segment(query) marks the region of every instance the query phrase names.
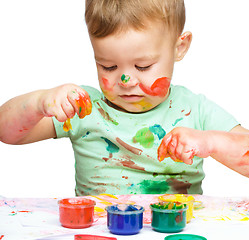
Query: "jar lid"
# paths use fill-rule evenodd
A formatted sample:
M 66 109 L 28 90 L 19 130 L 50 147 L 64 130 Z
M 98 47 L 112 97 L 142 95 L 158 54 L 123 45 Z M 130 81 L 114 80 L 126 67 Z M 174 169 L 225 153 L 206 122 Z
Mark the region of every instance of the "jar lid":
M 175 235 L 171 235 L 164 238 L 166 239 L 163 240 L 208 240 L 205 237 L 197 235 L 189 234 L 173 234 Z

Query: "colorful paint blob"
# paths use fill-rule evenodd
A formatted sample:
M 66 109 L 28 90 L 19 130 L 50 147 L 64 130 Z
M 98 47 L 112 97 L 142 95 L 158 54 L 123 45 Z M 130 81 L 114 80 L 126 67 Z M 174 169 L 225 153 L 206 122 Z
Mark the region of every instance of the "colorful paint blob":
M 72 130 L 72 126 L 70 120 L 70 118 L 69 118 L 64 122 L 63 126 L 63 130 L 66 132 L 69 132 L 67 131 Z
M 90 115 L 92 111 L 92 106 L 90 98 L 88 94 L 89 93 L 82 94 L 84 93 L 78 93 L 78 98 L 75 99 L 75 103 L 79 111 L 78 115 L 81 119 L 85 117 L 86 115 Z M 70 120 L 70 118 L 69 118 L 64 122 L 63 126 L 63 130 L 67 132 L 70 130 L 72 130 L 72 126 Z
M 160 125 L 156 124 L 150 127 L 149 128 L 150 131 L 154 134 L 158 136 L 159 140 L 161 140 L 166 134 L 165 130 L 160 126 Z
M 166 77 L 162 77 L 162 78 L 157 79 L 152 85 L 151 87 L 145 86 L 144 84 L 140 83 L 139 86 L 140 87 L 142 91 L 149 95 L 154 96 L 165 97 L 168 92 L 170 85 L 170 79 Z
M 134 139 L 132 139 L 134 143 L 139 143 L 145 148 L 151 148 L 153 146 L 154 142 L 154 136 L 148 127 L 146 127 L 141 129 L 140 129 L 133 138 Z
M 92 111 L 92 105 L 89 97 L 88 94 L 79 93 L 79 94 L 78 98 L 75 101 L 77 108 L 78 106 L 79 112 L 79 118 L 83 119 L 86 115 L 90 115 Z
M 72 228 L 86 228 L 91 226 L 93 222 L 94 208 L 96 204 L 96 202 L 92 200 L 80 197 L 78 198 L 71 198 L 63 199 L 58 202 L 59 206 L 60 220 L 61 224 L 63 227 Z

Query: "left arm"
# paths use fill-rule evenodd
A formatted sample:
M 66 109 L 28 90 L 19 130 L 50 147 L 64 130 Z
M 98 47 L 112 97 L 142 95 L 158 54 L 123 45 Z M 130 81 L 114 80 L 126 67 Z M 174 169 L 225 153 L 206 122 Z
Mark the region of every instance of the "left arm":
M 179 127 L 175 128 L 165 136 L 160 145 L 158 149 L 158 160 L 161 161 L 167 157 L 171 157 L 175 161 L 181 161 L 187 164 L 192 164 L 194 156 L 205 158 L 209 156 L 215 159 L 219 162 L 233 170 L 249 178 L 249 130 L 246 129 L 238 125 L 229 132 L 210 130 L 206 131 L 202 131 L 183 127 Z

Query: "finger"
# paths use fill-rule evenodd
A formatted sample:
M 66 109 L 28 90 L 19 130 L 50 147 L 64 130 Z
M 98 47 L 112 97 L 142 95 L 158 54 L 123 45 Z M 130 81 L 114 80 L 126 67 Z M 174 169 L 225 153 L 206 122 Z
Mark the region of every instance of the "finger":
M 68 117 L 67 116 L 63 110 L 62 107 L 57 107 L 51 114 L 53 117 L 54 115 L 56 119 L 60 122 L 64 122 L 66 121 Z
M 185 157 L 183 158 L 185 158 L 184 162 L 189 165 L 191 165 L 193 163 L 193 159 L 197 152 L 196 149 L 192 148 L 188 149 L 190 150 L 185 151 L 185 155 L 184 153 Z
M 175 156 L 180 162 L 183 160 L 181 160 L 183 152 L 184 147 L 183 146 L 181 143 L 177 143 L 179 144 L 176 146 L 175 152 Z
M 62 108 L 67 117 L 68 118 L 70 119 L 71 117 L 72 119 L 75 114 L 75 111 L 73 106 L 72 105 L 68 100 L 67 98 L 62 104 Z
M 171 158 L 174 160 L 176 159 L 176 155 L 175 154 L 178 142 L 176 137 L 172 137 L 172 140 L 169 142 L 168 147 L 168 152 Z
M 163 139 L 159 147 L 157 152 L 158 154 L 158 160 L 159 162 L 163 161 L 167 156 L 168 158 L 168 145 L 172 138 L 172 135 L 170 134 L 168 135 L 166 135 Z

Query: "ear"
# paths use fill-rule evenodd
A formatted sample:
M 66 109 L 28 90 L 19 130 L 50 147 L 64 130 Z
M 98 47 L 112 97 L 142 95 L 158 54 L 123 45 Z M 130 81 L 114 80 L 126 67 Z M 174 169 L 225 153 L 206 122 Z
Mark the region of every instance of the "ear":
M 179 61 L 183 59 L 187 52 L 190 46 L 192 39 L 192 33 L 190 32 L 185 32 L 179 37 L 178 38 L 176 44 L 176 50 L 175 57 L 175 61 Z

